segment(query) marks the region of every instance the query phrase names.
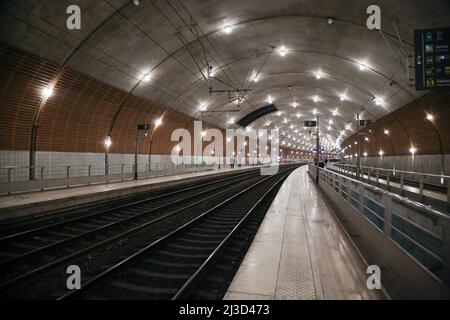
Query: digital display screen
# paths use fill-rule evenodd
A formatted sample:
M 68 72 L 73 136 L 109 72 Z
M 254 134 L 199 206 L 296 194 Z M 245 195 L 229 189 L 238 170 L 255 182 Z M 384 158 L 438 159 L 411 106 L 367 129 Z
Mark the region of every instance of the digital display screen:
M 416 81 L 416 90 L 450 89 L 450 28 L 439 28 L 441 29 L 415 30 L 415 59 Z

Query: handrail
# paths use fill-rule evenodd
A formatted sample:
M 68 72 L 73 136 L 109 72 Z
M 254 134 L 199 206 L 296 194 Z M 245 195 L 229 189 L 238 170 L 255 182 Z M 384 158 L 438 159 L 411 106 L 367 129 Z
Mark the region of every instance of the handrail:
M 330 170 L 319 167 L 319 171 L 325 171 L 350 181 L 356 184 L 361 185 L 370 190 L 378 194 L 382 194 L 390 197 L 394 199 L 398 202 L 402 204 L 416 208 L 421 211 L 424 211 L 430 214 L 450 221 L 450 216 L 443 213 L 423 204 L 406 198 L 391 192 L 382 189 L 374 186 L 370 184 L 360 181 Z M 315 168 L 318 168 L 316 165 L 311 164 L 309 165 Z
M 441 178 L 450 179 L 450 176 L 444 175 L 433 174 L 427 173 L 423 173 L 410 171 L 406 171 L 394 169 L 378 168 L 375 167 L 361 166 L 361 168 L 365 168 L 375 170 L 383 171 L 387 171 L 391 172 L 408 174 L 419 175 L 428 176 L 437 178 Z M 357 167 L 356 165 L 352 164 L 346 164 L 340 163 L 342 164 L 333 164 L 333 166 L 340 166 Z

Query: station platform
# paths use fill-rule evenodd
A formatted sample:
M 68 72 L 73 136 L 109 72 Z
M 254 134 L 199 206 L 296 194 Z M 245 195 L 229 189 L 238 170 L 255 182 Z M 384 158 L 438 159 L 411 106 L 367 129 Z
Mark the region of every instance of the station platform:
M 245 166 L 243 167 L 214 169 L 206 171 L 178 174 L 152 178 L 86 186 L 43 191 L 39 192 L 26 193 L 0 197 L 0 223 L 6 220 L 38 215 L 44 212 L 90 204 L 118 197 L 130 196 L 137 193 L 149 191 L 164 187 L 175 185 L 179 183 L 214 175 L 220 176 L 228 173 L 249 170 L 257 168 L 257 166 Z
M 367 276 L 366 271 L 367 265 L 359 252 L 328 206 L 325 200 L 307 173 L 307 167 L 304 166 L 293 172 L 284 183 L 273 202 L 224 298 L 226 300 L 285 300 L 350 300 L 360 299 L 369 300 L 387 299 L 382 290 L 369 290 L 366 285 Z

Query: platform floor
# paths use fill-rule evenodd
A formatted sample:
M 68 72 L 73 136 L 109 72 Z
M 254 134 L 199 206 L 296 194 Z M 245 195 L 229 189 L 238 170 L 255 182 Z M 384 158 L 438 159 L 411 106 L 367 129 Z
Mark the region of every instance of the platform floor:
M 281 188 L 272 204 L 224 299 L 229 300 L 260 299 L 264 300 L 281 299 L 297 300 L 334 299 L 344 300 L 357 299 L 386 299 L 381 291 L 366 289 L 366 264 L 343 230 L 307 173 L 307 167 L 303 166 L 290 175 Z
M 39 205 L 50 201 L 61 200 L 69 198 L 81 198 L 87 196 L 129 189 L 133 189 L 139 187 L 149 186 L 159 184 L 170 181 L 179 181 L 190 178 L 197 177 L 202 177 L 216 174 L 249 169 L 252 167 L 238 167 L 233 169 L 229 168 L 225 168 L 199 172 L 189 173 L 185 173 L 177 175 L 157 177 L 153 178 L 127 181 L 119 182 L 115 182 L 107 184 L 100 184 L 88 186 L 59 189 L 13 195 L 0 197 L 0 212 L 3 210 L 18 207 Z M 2 217 L 0 213 L 0 221 Z

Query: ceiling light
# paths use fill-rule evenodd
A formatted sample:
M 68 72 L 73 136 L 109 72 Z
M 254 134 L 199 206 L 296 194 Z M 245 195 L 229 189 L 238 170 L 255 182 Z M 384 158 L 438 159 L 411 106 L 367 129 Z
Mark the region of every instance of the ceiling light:
M 359 68 L 362 72 L 363 71 L 367 69 L 367 63 L 365 62 L 360 62 L 359 64 L 358 62 Z
M 154 121 L 155 127 L 160 127 L 158 126 L 162 125 L 162 117 L 159 118 Z
M 328 24 L 331 25 L 333 24 L 334 20 L 334 18 L 330 17 L 327 19 Z
M 389 135 L 390 133 L 390 131 L 386 129 L 385 128 L 384 133 L 385 135 Z
M 384 151 L 382 150 L 380 150 L 379 153 L 380 156 L 383 156 L 384 155 Z
M 383 101 L 379 98 L 374 98 L 374 101 L 377 106 L 379 106 L 383 104 Z
M 134 0 L 132 1 L 135 6 L 139 6 L 140 5 L 140 1 L 138 0 Z
M 340 100 L 343 101 L 347 100 L 347 96 L 344 94 L 340 96 Z
M 281 56 L 285 56 L 287 54 L 288 50 L 285 46 L 281 46 L 278 50 L 278 54 Z
M 296 115 L 297 118 L 300 118 L 301 116 L 300 112 L 299 114 L 298 112 Z
M 299 104 L 297 102 L 293 102 L 292 105 L 293 108 L 296 108 Z
M 266 101 L 270 104 L 272 104 L 274 100 L 270 95 L 268 96 Z
M 224 32 L 228 34 L 230 34 L 232 31 L 232 26 L 227 25 L 229 26 L 225 26 L 223 29 Z
M 434 120 L 434 116 L 431 114 L 427 114 L 427 115 L 426 119 L 430 121 L 433 121 Z
M 313 97 L 313 101 L 316 102 L 318 102 L 320 100 L 318 96 L 317 95 Z
M 413 153 L 413 155 L 417 152 L 417 148 L 416 148 L 412 146 L 409 150 L 412 155 Z
M 365 137 L 365 141 L 369 142 L 369 138 L 367 137 Z
M 47 87 L 42 90 L 42 94 L 44 98 L 47 98 L 53 95 L 53 88 L 51 87 Z
M 150 74 L 144 74 L 142 78 L 142 81 L 147 82 L 151 80 Z
M 317 78 L 318 80 L 322 78 L 322 76 L 323 76 L 321 71 L 319 71 L 315 73 L 316 80 Z
M 364 154 L 364 157 L 367 157 L 368 154 L 366 153 L 368 152 L 364 152 L 363 156 Z

